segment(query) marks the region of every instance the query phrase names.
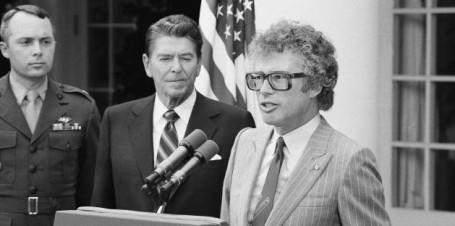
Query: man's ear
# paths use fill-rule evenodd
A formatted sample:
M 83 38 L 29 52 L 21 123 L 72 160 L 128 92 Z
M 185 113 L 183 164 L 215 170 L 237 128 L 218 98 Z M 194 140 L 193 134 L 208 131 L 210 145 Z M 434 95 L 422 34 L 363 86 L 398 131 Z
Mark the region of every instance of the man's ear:
M 152 78 L 152 75 L 149 69 L 148 65 L 149 59 L 148 57 L 145 53 L 142 55 L 142 59 L 145 71 L 148 77 Z
M 322 86 L 318 86 L 318 87 L 314 89 L 310 89 L 308 90 L 308 94 L 310 98 L 314 98 L 318 96 L 322 90 Z
M 196 77 L 198 77 L 200 73 L 202 65 L 202 58 L 201 58 L 197 61 L 199 61 L 197 65 L 197 69 L 195 70 L 197 70 L 197 74 Z
M 2 54 L 4 57 L 9 59 L 8 45 L 5 42 L 1 41 L 0 43 L 0 47 Z

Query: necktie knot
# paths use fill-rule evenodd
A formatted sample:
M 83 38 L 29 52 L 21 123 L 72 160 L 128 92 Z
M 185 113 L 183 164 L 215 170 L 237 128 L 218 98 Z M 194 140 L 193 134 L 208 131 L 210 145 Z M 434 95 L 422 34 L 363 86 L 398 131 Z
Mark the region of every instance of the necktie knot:
M 168 111 L 164 113 L 163 117 L 169 122 L 174 123 L 179 117 L 177 113 L 173 110 L 168 110 Z
M 32 103 L 36 101 L 36 100 L 39 96 L 39 94 L 37 90 L 29 90 L 26 95 L 27 100 Z
M 162 134 L 161 137 L 158 150 L 157 162 L 158 164 L 164 160 L 164 159 L 168 158 L 177 147 L 178 142 L 178 138 L 174 123 L 179 117 L 177 113 L 173 110 L 167 110 L 169 111 L 165 112 L 163 116 L 167 121 Z

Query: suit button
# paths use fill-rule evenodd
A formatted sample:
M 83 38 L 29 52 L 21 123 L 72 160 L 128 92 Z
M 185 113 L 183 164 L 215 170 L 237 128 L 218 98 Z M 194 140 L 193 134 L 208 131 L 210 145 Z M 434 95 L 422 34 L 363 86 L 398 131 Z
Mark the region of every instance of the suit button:
M 30 164 L 29 167 L 29 172 L 34 173 L 37 171 L 37 166 L 33 164 Z
M 70 150 L 71 149 L 71 145 L 70 142 L 67 142 L 66 145 L 67 150 Z
M 29 191 L 31 194 L 36 194 L 38 189 L 37 188 L 36 186 L 30 186 Z
M 57 95 L 58 100 L 62 100 L 63 99 L 63 95 L 59 93 Z
M 30 153 L 35 153 L 37 151 L 37 147 L 33 145 L 28 147 L 30 148 L 29 149 Z

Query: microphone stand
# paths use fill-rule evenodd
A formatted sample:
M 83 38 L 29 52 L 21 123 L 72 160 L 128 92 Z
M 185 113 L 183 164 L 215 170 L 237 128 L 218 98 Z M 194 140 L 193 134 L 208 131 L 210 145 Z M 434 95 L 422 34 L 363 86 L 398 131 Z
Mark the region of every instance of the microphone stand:
M 152 180 L 154 173 L 148 178 L 146 178 L 145 183 L 140 189 L 150 198 L 154 205 L 154 211 L 156 212 L 160 206 L 169 200 L 169 199 L 180 185 L 196 168 L 204 164 L 216 154 L 219 150 L 217 145 L 213 140 L 208 140 L 203 144 L 195 151 L 193 156 L 188 156 L 186 161 L 180 163 L 180 165 L 175 172 L 170 172 L 162 177 L 157 177 Z
M 158 211 L 159 207 L 168 202 L 175 192 L 179 186 L 174 187 L 174 189 L 169 189 L 171 188 L 168 179 L 170 179 L 172 173 L 176 173 L 173 170 L 162 177 L 158 179 L 154 180 L 145 180 L 145 184 L 142 185 L 141 189 L 149 198 L 152 202 L 153 206 L 153 211 L 156 212 Z M 192 156 L 187 156 L 183 161 L 179 163 L 177 169 L 184 165 Z
M 159 185 L 155 185 L 151 187 L 150 187 L 146 184 L 144 184 L 141 188 L 141 189 L 149 198 L 152 202 L 152 206 L 153 212 L 157 212 L 160 206 L 167 202 L 169 200 L 170 196 L 171 193 L 169 189 L 166 189 Z

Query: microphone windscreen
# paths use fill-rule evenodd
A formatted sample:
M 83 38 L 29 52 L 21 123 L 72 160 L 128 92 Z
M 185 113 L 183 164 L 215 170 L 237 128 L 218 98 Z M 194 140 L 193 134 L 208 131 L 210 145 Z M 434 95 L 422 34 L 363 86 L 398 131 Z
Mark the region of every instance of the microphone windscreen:
M 218 153 L 219 149 L 217 144 L 213 141 L 211 140 L 207 140 L 206 142 L 199 147 L 196 151 L 200 153 L 204 159 L 205 161 L 209 161 L 214 155 Z
M 180 142 L 179 146 L 184 146 L 193 150 L 199 147 L 207 140 L 207 136 L 206 135 L 203 131 L 199 129 L 196 129 L 192 132 Z

